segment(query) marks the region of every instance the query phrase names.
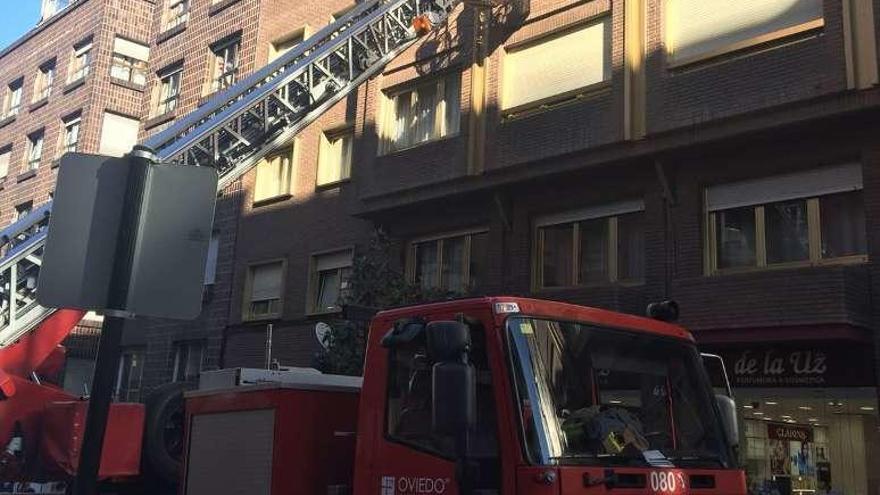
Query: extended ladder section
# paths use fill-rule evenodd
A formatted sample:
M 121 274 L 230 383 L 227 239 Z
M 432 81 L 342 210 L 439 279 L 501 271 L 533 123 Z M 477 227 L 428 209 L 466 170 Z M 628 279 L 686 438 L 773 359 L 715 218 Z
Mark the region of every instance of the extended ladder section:
M 265 67 L 215 96 L 207 103 L 147 140 L 145 144 L 156 150 L 160 159 L 186 165 L 215 167 L 219 172 L 221 189 L 247 172 L 265 155 L 284 146 L 303 129 L 340 100 L 353 93 L 359 85 L 380 72 L 387 63 L 416 41 L 417 34 L 413 27 L 416 17 L 429 29 L 442 24 L 460 0 L 370 0 L 363 3 Z M 40 307 L 36 301 L 36 289 L 51 208 L 51 201 L 0 232 L 0 348 L 10 345 L 52 313 L 53 309 Z

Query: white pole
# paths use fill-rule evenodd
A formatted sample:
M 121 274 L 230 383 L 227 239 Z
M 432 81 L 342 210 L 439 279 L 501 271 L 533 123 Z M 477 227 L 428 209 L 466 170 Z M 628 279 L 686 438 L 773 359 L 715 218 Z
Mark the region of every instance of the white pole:
M 272 350 L 273 330 L 273 324 L 267 324 L 267 331 L 266 354 L 266 369 L 270 369 L 271 367 Z

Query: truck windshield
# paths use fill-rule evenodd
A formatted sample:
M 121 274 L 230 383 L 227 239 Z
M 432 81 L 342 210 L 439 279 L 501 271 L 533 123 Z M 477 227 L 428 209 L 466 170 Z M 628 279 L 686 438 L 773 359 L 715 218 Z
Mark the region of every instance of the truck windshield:
M 721 421 L 695 346 L 684 341 L 575 323 L 512 316 L 507 323 L 525 440 L 532 459 L 538 463 L 622 465 L 634 466 L 729 467 L 729 450 L 722 435 Z

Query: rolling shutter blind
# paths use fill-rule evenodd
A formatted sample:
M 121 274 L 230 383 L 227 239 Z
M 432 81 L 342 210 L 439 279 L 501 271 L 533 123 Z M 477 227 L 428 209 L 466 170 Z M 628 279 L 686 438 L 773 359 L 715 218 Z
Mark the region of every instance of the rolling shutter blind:
M 644 200 L 638 199 L 604 204 L 582 209 L 540 217 L 536 222 L 536 226 L 547 226 L 614 216 L 638 212 L 644 210 Z
M 255 266 L 252 269 L 252 278 L 251 301 L 257 301 L 279 299 L 281 294 L 282 268 L 282 263 L 278 262 Z
M 667 0 L 667 8 L 670 18 L 668 27 L 675 60 L 688 59 L 730 47 L 736 44 L 745 42 L 759 36 L 799 25 L 822 18 L 822 0 Z
M 137 142 L 139 124 L 138 120 L 107 112 L 105 112 L 103 118 L 100 141 L 99 152 L 100 154 L 120 157 L 126 153 L 128 153 Z
M 149 57 L 149 47 L 144 45 L 121 38 L 117 37 L 114 40 L 114 53 L 126 56 L 141 61 L 148 61 Z
M 316 263 L 316 271 L 322 271 L 342 268 L 350 266 L 352 262 L 352 253 L 350 250 L 340 251 L 340 252 L 321 255 L 317 256 Z
M 611 74 L 610 39 L 611 30 L 610 18 L 606 16 L 600 21 L 580 26 L 563 34 L 552 36 L 526 46 L 510 49 L 504 58 L 503 107 L 507 109 L 581 88 L 609 79 Z
M 820 168 L 810 171 L 714 186 L 707 189 L 706 195 L 708 211 L 716 211 L 745 206 L 749 206 L 858 190 L 863 189 L 861 167 L 859 163 Z

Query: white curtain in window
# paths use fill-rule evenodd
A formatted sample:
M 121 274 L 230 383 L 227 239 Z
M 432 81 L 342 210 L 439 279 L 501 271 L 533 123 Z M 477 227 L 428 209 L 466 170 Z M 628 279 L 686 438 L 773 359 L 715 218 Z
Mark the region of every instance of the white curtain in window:
M 279 299 L 281 295 L 282 275 L 282 262 L 277 262 L 252 267 L 252 278 L 251 301 L 261 301 L 266 300 Z
M 350 173 L 352 154 L 352 132 L 348 131 L 343 133 L 329 136 L 325 133 L 322 133 L 317 176 L 317 184 L 320 185 L 333 183 L 350 177 Z
M 503 61 L 502 104 L 505 109 L 512 108 L 578 89 L 610 79 L 611 73 L 611 26 L 610 17 L 607 16 L 598 21 L 583 25 L 557 35 L 553 35 L 535 42 L 508 50 Z
M 126 153 L 128 153 L 137 142 L 139 126 L 139 120 L 108 112 L 104 112 L 99 147 L 99 153 L 101 154 L 120 157 Z
M 863 189 L 861 164 L 856 163 L 837 166 L 820 168 L 797 173 L 762 178 L 709 187 L 706 192 L 707 207 L 710 212 L 745 206 L 749 206 L 858 190 Z
M 149 47 L 136 42 L 130 41 L 119 37 L 115 37 L 114 42 L 114 53 L 118 54 L 142 61 L 148 61 L 149 57 Z
M 667 37 L 676 60 L 688 59 L 732 47 L 760 36 L 796 26 L 822 18 L 823 0 L 667 0 Z
M 258 201 L 271 198 L 290 193 L 291 169 L 290 151 L 284 154 L 274 156 L 260 162 L 256 168 L 256 176 L 254 192 L 254 201 Z

